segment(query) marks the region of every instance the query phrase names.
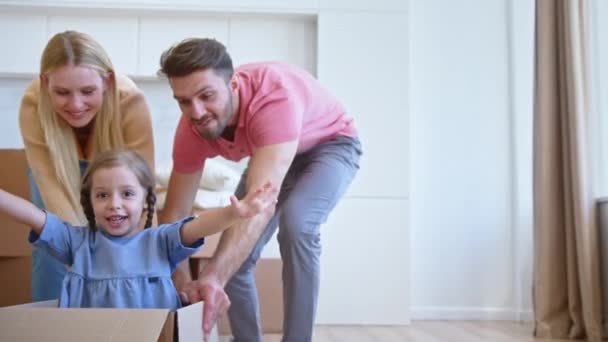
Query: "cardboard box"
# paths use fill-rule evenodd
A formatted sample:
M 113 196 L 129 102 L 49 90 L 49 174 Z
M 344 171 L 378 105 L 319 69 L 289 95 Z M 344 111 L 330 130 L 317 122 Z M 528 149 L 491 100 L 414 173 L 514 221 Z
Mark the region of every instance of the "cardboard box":
M 31 256 L 26 256 L 24 257 L 0 257 L 0 307 L 4 306 L 21 304 L 31 302 Z
M 260 306 L 260 313 L 262 330 L 264 333 L 279 334 L 283 332 L 283 314 L 282 259 L 274 259 L 261 258 L 257 264 L 255 274 Z M 205 244 L 194 254 L 190 258 L 189 263 L 192 279 L 196 279 L 202 268 L 214 254 L 220 239 L 222 233 L 218 233 L 205 238 Z M 220 335 L 231 335 L 231 331 L 227 315 L 222 315 L 218 321 L 218 327 Z M 194 210 L 194 214 L 201 210 Z
M 178 342 L 203 341 L 203 335 L 201 330 L 203 306 L 201 302 L 179 309 L 175 312 L 165 309 L 130 309 L 56 308 L 57 300 L 0 308 L 0 341 L 30 341 L 34 342 L 45 341 L 97 341 L 128 342 L 145 341 Z M 215 327 L 208 341 L 213 342 L 219 342 L 219 337 Z
M 279 334 L 283 332 L 283 306 L 282 273 L 282 261 L 279 259 L 260 259 L 257 264 L 255 272 L 256 284 L 260 306 L 260 317 L 263 334 Z M 231 335 L 231 329 L 227 315 L 222 315 L 218 321 L 218 327 L 220 335 Z M 201 270 L 209 258 L 200 258 L 199 260 L 191 259 L 191 268 Z
M 261 258 L 257 264 L 255 273 L 256 283 L 260 308 L 261 326 L 264 333 L 279 334 L 283 332 L 283 313 L 282 260 L 274 258 Z M 198 275 L 206 263 L 213 255 L 219 242 L 222 233 L 218 233 L 205 238 L 205 243 L 199 251 L 192 255 L 189 262 L 192 279 L 196 279 Z M 218 321 L 218 327 L 220 335 L 231 335 L 231 331 L 227 315 L 223 315 Z
M 27 174 L 27 162 L 24 149 L 0 149 L 0 180 L 0 188 L 13 194 L 29 200 L 31 199 Z M 29 232 L 29 227 L 17 223 L 10 219 L 4 214 L 0 213 L 0 257 L 19 257 L 31 255 L 31 247 L 27 240 Z
M 29 227 L 17 223 L 0 213 L 0 306 L 13 305 L 31 302 L 31 247 L 27 240 Z M 21 197 L 30 200 L 29 184 L 27 176 L 27 163 L 24 149 L 0 149 L 0 188 Z

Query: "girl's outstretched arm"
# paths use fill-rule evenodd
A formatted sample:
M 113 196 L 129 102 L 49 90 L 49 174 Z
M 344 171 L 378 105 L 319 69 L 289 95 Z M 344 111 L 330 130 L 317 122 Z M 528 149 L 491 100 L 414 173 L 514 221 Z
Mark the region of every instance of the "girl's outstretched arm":
M 183 245 L 191 245 L 202 237 L 208 236 L 227 229 L 239 220 L 251 218 L 263 211 L 276 204 L 277 192 L 277 188 L 266 182 L 261 188 L 249 193 L 240 201 L 235 196 L 231 196 L 230 200 L 231 204 L 225 207 L 206 210 L 201 212 L 195 219 L 184 224 L 180 232 Z
M 14 220 L 29 226 L 38 234 L 40 234 L 46 219 L 46 213 L 30 202 L 20 197 L 19 197 L 0 189 L 0 212 L 7 215 Z

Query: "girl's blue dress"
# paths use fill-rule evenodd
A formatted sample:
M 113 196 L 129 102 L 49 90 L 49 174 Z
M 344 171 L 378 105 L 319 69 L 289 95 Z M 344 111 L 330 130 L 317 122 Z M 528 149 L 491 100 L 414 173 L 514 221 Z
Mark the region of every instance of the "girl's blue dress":
M 203 238 L 190 246 L 184 246 L 181 241 L 179 232 L 183 224 L 193 219 L 188 217 L 171 224 L 162 225 L 156 228 L 148 228 L 135 235 L 127 237 L 113 237 L 98 229 L 93 231 L 87 227 L 75 227 L 62 221 L 55 215 L 48 213 L 41 235 L 30 232 L 29 240 L 34 246 L 43 248 L 63 263 L 70 267 L 63 281 L 59 301 L 59 307 L 100 307 L 123 308 L 161 308 L 176 309 L 181 306 L 180 300 L 171 278 L 176 265 L 190 256 L 205 242 Z

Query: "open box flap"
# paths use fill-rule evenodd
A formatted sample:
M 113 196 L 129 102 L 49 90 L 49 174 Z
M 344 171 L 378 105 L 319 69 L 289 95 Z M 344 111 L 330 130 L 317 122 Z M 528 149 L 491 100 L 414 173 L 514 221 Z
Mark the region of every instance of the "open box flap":
M 177 334 L 179 342 L 203 341 L 202 323 L 203 311 L 203 302 L 198 302 L 181 308 L 177 310 Z
M 178 342 L 198 342 L 203 341 L 202 322 L 204 303 L 202 302 L 198 302 L 177 310 L 177 320 Z M 208 342 L 219 342 L 219 338 L 216 324 L 210 334 Z

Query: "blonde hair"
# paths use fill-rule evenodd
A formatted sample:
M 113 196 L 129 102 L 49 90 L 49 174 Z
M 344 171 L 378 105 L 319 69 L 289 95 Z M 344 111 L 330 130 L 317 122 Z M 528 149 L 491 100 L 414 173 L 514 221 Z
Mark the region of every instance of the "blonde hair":
M 58 180 L 67 196 L 74 211 L 82 223 L 86 220 L 79 203 L 78 198 L 81 177 L 75 133 L 73 128 L 54 111 L 47 88 L 41 82 L 38 112 L 53 166 Z M 105 81 L 115 73 L 109 57 L 100 44 L 87 34 L 73 31 L 66 31 L 55 35 L 47 43 L 42 55 L 40 70 L 40 75 L 46 75 L 66 65 L 82 66 L 96 70 Z M 101 152 L 124 146 L 121 125 L 121 116 L 119 104 L 119 93 L 114 76 L 113 82 L 107 82 L 107 87 L 104 92 L 102 106 L 94 118 L 93 141 L 93 153 Z
M 148 228 L 152 225 L 155 208 L 156 198 L 154 190 L 155 184 L 155 178 L 147 162 L 135 151 L 123 149 L 111 150 L 97 154 L 91 162 L 82 178 L 82 184 L 80 192 L 80 201 L 90 229 L 95 230 L 96 226 L 94 211 L 91 199 L 92 180 L 95 172 L 101 169 L 106 169 L 121 166 L 125 167 L 133 173 L 140 184 L 146 192 L 146 198 L 145 196 L 146 205 L 144 209 L 147 211 L 146 220 L 144 228 Z

